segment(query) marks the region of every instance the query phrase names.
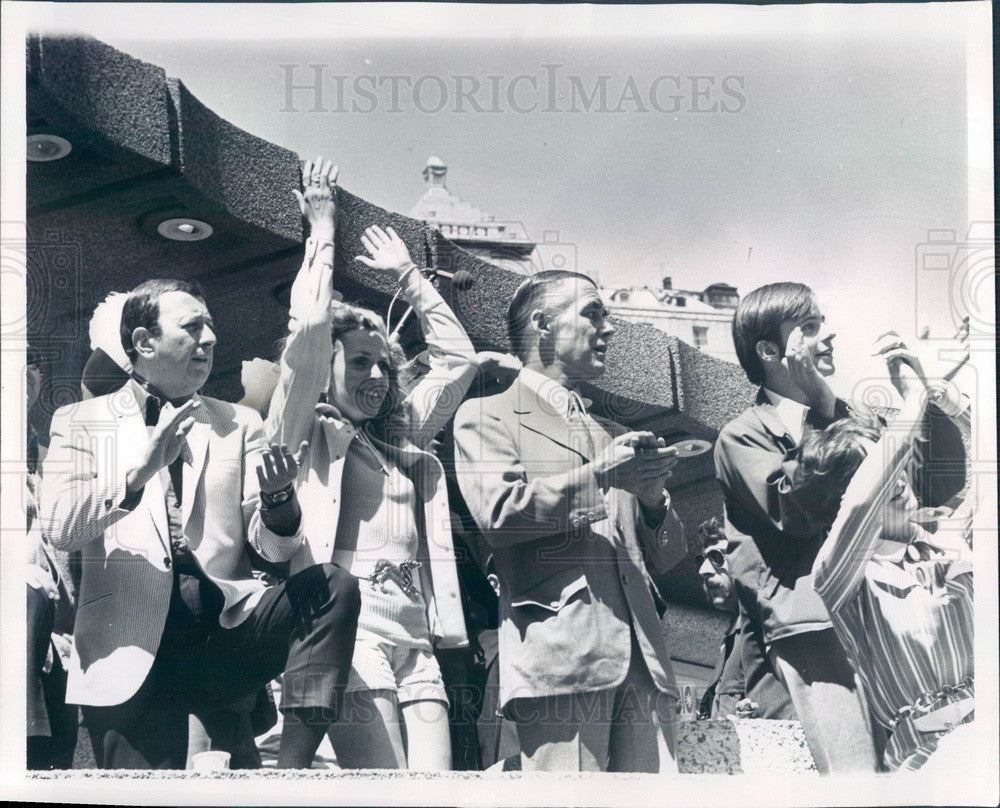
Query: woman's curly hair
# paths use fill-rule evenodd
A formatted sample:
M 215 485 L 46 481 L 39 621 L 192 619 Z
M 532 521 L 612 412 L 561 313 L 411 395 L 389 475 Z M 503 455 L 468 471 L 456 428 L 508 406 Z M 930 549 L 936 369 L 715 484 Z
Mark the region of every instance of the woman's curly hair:
M 399 380 L 400 370 L 406 361 L 405 353 L 396 339 L 390 338 L 384 320 L 375 312 L 363 307 L 338 301 L 334 301 L 331 307 L 332 322 L 331 327 L 331 340 L 334 344 L 343 335 L 355 330 L 375 331 L 386 340 L 389 355 L 388 392 L 378 413 L 372 420 L 383 421 L 390 416 L 402 401 L 404 397 L 402 393 Z
M 877 442 L 882 435 L 883 423 L 876 414 L 866 411 L 859 411 L 846 418 L 838 420 L 823 430 L 810 432 L 804 437 L 796 455 L 797 464 L 792 475 L 791 488 L 797 505 L 809 519 L 824 530 L 828 530 L 836 519 L 843 496 L 850 481 L 867 454 L 866 442 Z

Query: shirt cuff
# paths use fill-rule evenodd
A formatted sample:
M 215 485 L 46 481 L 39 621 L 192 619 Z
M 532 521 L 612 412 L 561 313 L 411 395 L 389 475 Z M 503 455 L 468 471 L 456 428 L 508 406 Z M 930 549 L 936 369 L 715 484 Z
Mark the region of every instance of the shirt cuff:
M 949 417 L 956 417 L 962 414 L 968 407 L 970 403 L 969 399 L 965 397 L 953 382 L 940 381 L 929 384 L 927 389 L 929 402 L 934 405 Z
M 144 492 L 144 487 L 130 493 L 126 488 L 124 497 L 119 504 L 120 509 L 132 512 L 141 500 Z

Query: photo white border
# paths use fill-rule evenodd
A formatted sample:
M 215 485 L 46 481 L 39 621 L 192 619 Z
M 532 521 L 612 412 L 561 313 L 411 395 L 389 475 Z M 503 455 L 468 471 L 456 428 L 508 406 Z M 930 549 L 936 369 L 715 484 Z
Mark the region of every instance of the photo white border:
M 554 29 L 563 37 L 689 35 L 693 37 L 759 32 L 797 39 L 843 33 L 899 34 L 905 15 L 931 15 L 940 25 L 966 32 L 968 45 L 969 221 L 992 221 L 994 213 L 991 7 L 990 3 L 772 6 L 469 6 L 450 4 L 297 4 L 95 4 L 3 2 L 2 9 L 2 219 L 4 240 L 24 236 L 25 183 L 24 162 L 24 39 L 30 30 L 89 32 L 100 17 L 100 30 L 144 37 L 198 39 L 287 37 L 286 31 L 318 30 L 317 17 L 338 37 L 417 37 L 429 35 L 463 38 L 506 36 L 542 37 Z M 976 595 L 977 724 L 982 728 L 981 756 L 947 782 L 931 781 L 918 774 L 890 777 L 766 777 L 703 775 L 663 779 L 617 775 L 577 776 L 551 775 L 342 777 L 320 780 L 307 776 L 276 781 L 253 778 L 212 781 L 117 779 L 90 780 L 70 773 L 61 779 L 33 779 L 24 774 L 24 641 L 23 557 L 17 542 L 0 542 L 2 649 L 0 656 L 0 790 L 6 799 L 121 804 L 271 804 L 632 805 L 738 805 L 743 806 L 916 804 L 995 805 L 1000 788 L 997 766 L 998 721 L 996 543 L 977 542 L 975 553 L 979 585 Z M 24 439 L 20 369 L 4 363 L 2 420 L 3 446 Z M 17 474 L 4 448 L 2 506 L 5 539 L 21 516 Z M 994 356 L 973 356 L 982 383 L 975 409 L 983 418 L 997 411 Z M 24 315 L 24 282 L 5 268 L 2 278 L 3 323 Z M 978 522 L 984 536 L 996 538 L 996 489 L 980 505 Z M 980 427 L 978 452 L 995 471 L 996 423 Z

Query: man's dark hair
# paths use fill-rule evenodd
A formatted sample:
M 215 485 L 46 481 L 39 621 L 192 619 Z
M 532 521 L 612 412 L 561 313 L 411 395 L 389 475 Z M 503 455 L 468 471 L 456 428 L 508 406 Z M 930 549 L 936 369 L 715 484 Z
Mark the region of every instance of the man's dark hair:
M 876 442 L 881 438 L 883 422 L 874 413 L 859 411 L 846 418 L 840 419 L 821 431 L 808 432 L 797 452 L 797 464 L 792 476 L 791 487 L 796 504 L 817 528 L 824 531 L 829 530 L 837 516 L 843 495 L 854 474 L 867 455 L 866 442 Z
M 544 270 L 530 277 L 520 285 L 514 294 L 507 310 L 507 330 L 512 352 L 520 358 L 522 362 L 526 361 L 532 346 L 527 337 L 532 310 L 540 309 L 550 316 L 554 315 L 565 306 L 567 300 L 557 300 L 554 292 L 565 284 L 583 281 L 597 289 L 596 281 L 583 274 L 566 270 Z M 556 302 L 562 304 L 557 309 Z
M 120 336 L 123 347 L 130 361 L 134 364 L 137 360 L 138 355 L 132 340 L 132 334 L 137 327 L 145 327 L 155 336 L 160 336 L 159 313 L 159 299 L 164 294 L 177 291 L 185 293 L 204 301 L 204 293 L 197 282 L 172 279 L 152 279 L 142 283 L 130 292 L 123 306 L 120 329 Z
M 783 352 L 785 347 L 781 340 L 780 330 L 783 323 L 806 316 L 814 305 L 814 294 L 808 286 L 792 282 L 780 282 L 759 287 L 748 294 L 740 301 L 733 320 L 732 331 L 735 348 L 740 364 L 753 384 L 762 385 L 764 381 L 764 369 L 756 350 L 757 341 L 764 340 L 775 342 Z
M 707 547 L 727 540 L 727 538 L 722 520 L 718 517 L 714 516 L 702 522 L 698 527 L 697 532 L 703 546 Z

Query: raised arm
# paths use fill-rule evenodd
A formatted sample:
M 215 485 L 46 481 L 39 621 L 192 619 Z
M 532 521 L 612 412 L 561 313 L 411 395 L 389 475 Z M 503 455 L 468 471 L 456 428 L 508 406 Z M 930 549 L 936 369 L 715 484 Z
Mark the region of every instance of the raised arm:
M 327 385 L 333 353 L 331 337 L 331 306 L 333 298 L 334 251 L 337 167 L 319 158 L 304 164 L 302 171 L 303 191 L 293 190 L 310 229 L 303 262 L 291 289 L 289 334 L 280 362 L 280 378 L 272 397 L 264 432 L 267 442 L 295 447 L 308 440 L 315 418 L 314 408 Z
M 421 448 L 426 448 L 456 410 L 476 373 L 477 367 L 475 351 L 461 323 L 430 281 L 418 271 L 405 244 L 392 228 L 372 226 L 365 231 L 362 241 L 369 255 L 357 256 L 356 260 L 373 269 L 393 271 L 398 277 L 402 296 L 417 315 L 428 350 L 429 370 L 407 395 L 401 407 L 408 439 Z
M 264 446 L 262 428 L 258 417 L 248 428 L 244 449 L 244 469 L 243 512 L 248 540 L 261 557 L 272 562 L 288 561 L 304 542 L 304 536 L 300 530 L 301 511 L 293 485 L 309 448 L 304 441 L 294 455 L 287 446 L 272 444 L 269 449 Z
M 99 450 L 108 443 L 92 440 L 87 426 L 74 420 L 75 405 L 69 405 L 58 410 L 53 416 L 50 431 L 50 450 L 46 457 L 39 490 L 39 523 L 55 547 L 64 550 L 73 550 L 100 539 L 109 527 L 129 512 L 119 506 L 126 495 L 125 469 L 117 470 L 114 463 L 100 457 Z
M 924 414 L 929 402 L 953 418 L 959 429 L 968 429 L 969 413 L 967 403 L 949 381 L 928 384 L 915 357 L 904 348 L 893 348 L 880 352 L 887 362 L 892 382 L 905 398 L 900 412 L 878 442 L 870 445 L 867 454 L 845 490 L 837 517 L 814 563 L 814 585 L 831 610 L 836 610 L 853 592 L 863 579 L 865 567 L 875 549 L 896 484 L 906 470 L 921 431 Z
M 50 450 L 45 460 L 40 495 L 40 516 L 43 529 L 55 547 L 61 550 L 78 549 L 87 543 L 101 539 L 109 527 L 135 509 L 141 500 L 147 483 L 158 473 L 187 451 L 186 437 L 195 420 L 193 413 L 202 403 L 193 399 L 180 406 L 165 405 L 159 421 L 131 467 L 125 468 L 106 455 L 108 442 L 93 440 L 85 420 L 78 415 L 75 404 L 62 408 L 53 417 L 50 433 Z
M 912 451 L 926 403 L 926 395 L 920 389 L 908 395 L 896 419 L 878 442 L 869 444 L 867 454 L 845 490 L 837 517 L 813 564 L 814 585 L 831 611 L 835 611 L 851 596 L 863 579 L 865 568 L 877 544 L 889 503 L 896 491 L 896 482 L 904 473 Z

